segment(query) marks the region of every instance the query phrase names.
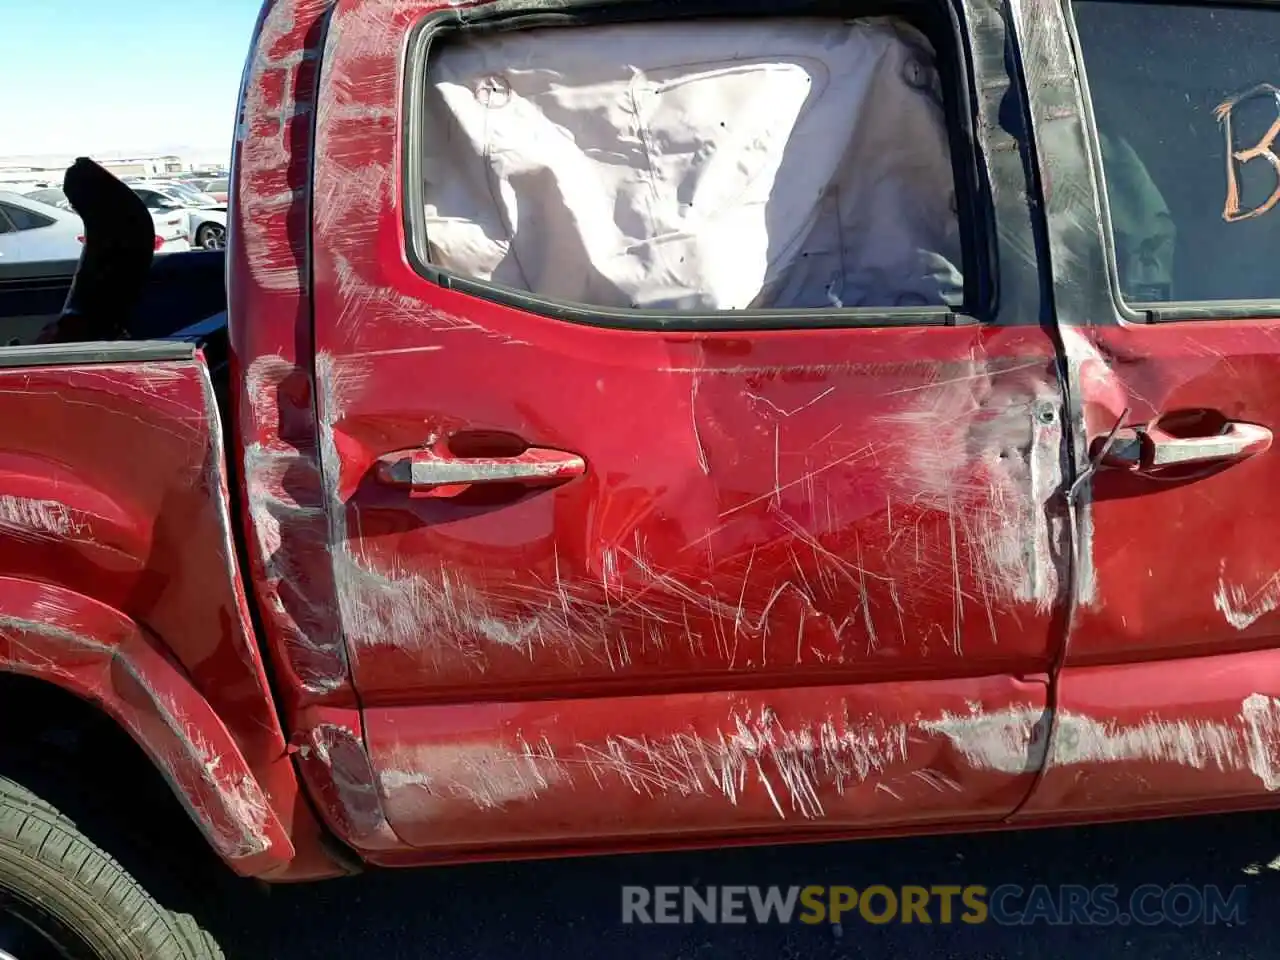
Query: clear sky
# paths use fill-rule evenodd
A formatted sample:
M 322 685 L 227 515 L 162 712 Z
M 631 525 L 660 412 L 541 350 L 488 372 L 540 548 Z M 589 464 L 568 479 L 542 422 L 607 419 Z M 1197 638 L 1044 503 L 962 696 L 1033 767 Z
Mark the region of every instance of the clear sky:
M 0 35 L 4 40 L 0 61 L 0 156 L 129 152 L 182 152 L 213 161 L 229 151 L 233 136 L 239 81 L 262 0 L 0 0 Z

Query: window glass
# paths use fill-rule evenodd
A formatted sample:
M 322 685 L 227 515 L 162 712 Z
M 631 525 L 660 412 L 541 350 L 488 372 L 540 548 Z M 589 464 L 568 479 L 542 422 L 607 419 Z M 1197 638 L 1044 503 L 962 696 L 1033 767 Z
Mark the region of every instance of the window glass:
M 1097 125 L 1121 290 L 1127 302 L 1140 303 L 1207 300 L 1280 299 L 1280 143 L 1276 143 L 1280 113 L 1280 64 L 1274 32 L 1280 24 L 1280 10 L 1078 0 L 1073 9 Z
M 959 306 L 963 299 L 961 240 L 948 135 L 935 51 L 922 33 L 898 20 L 780 19 L 649 23 L 499 32 L 442 39 L 428 58 L 423 162 L 426 244 L 430 263 L 449 272 L 544 298 L 599 307 L 695 311 Z
M 156 191 L 152 190 L 135 188 L 135 192 L 143 201 L 149 210 L 165 210 L 172 209 L 178 205 L 175 201 Z
M 71 211 L 70 202 L 61 189 L 53 188 L 46 188 L 26 194 L 27 198 L 54 206 L 67 211 Z
M 56 222 L 54 218 L 48 217 L 11 204 L 0 204 L 15 229 L 19 231 L 35 229 L 48 226 Z

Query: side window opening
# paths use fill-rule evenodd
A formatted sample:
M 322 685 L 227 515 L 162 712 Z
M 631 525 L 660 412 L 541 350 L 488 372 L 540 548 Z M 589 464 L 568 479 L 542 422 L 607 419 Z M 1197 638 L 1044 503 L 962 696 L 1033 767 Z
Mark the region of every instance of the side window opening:
M 27 209 L 9 204 L 2 204 L 3 212 L 15 231 L 22 231 L 46 227 L 56 223 L 54 219 L 43 216 Z
M 421 152 L 425 247 L 431 267 L 543 300 L 598 308 L 696 312 L 921 307 L 960 308 L 964 299 L 962 232 L 937 53 L 924 34 L 901 19 L 754 19 L 637 23 L 461 33 L 433 40 L 427 59 Z
M 1137 305 L 1187 301 L 1280 300 L 1280 276 L 1273 264 L 1280 246 L 1280 204 L 1280 163 L 1272 154 L 1273 126 L 1280 118 L 1280 93 L 1265 85 L 1280 84 L 1280 64 L 1275 55 L 1274 29 L 1280 22 L 1280 13 L 1264 8 L 1077 0 L 1071 5 L 1098 135 L 1118 281 L 1124 301 Z

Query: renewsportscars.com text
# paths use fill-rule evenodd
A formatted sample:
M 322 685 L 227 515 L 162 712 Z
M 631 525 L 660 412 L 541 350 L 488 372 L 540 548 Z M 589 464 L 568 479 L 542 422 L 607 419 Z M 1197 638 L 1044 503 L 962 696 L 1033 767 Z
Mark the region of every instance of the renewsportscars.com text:
M 764 924 L 865 922 L 871 924 L 906 924 L 1091 925 L 1145 925 L 1244 924 L 1247 889 L 1243 887 L 1145 884 L 1124 892 L 1116 885 L 956 885 L 918 886 L 752 886 L 687 887 L 675 886 L 623 886 L 622 891 L 622 922 L 629 924 Z

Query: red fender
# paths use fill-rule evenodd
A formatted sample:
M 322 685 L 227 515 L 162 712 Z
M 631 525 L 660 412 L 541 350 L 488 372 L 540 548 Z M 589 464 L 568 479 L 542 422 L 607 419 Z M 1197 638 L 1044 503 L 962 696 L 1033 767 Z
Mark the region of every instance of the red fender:
M 96 704 L 124 728 L 151 758 L 212 846 L 238 874 L 260 876 L 287 868 L 296 850 L 277 813 L 224 723 L 161 646 L 132 620 L 100 602 L 51 584 L 0 577 L 0 670 L 40 678 Z

